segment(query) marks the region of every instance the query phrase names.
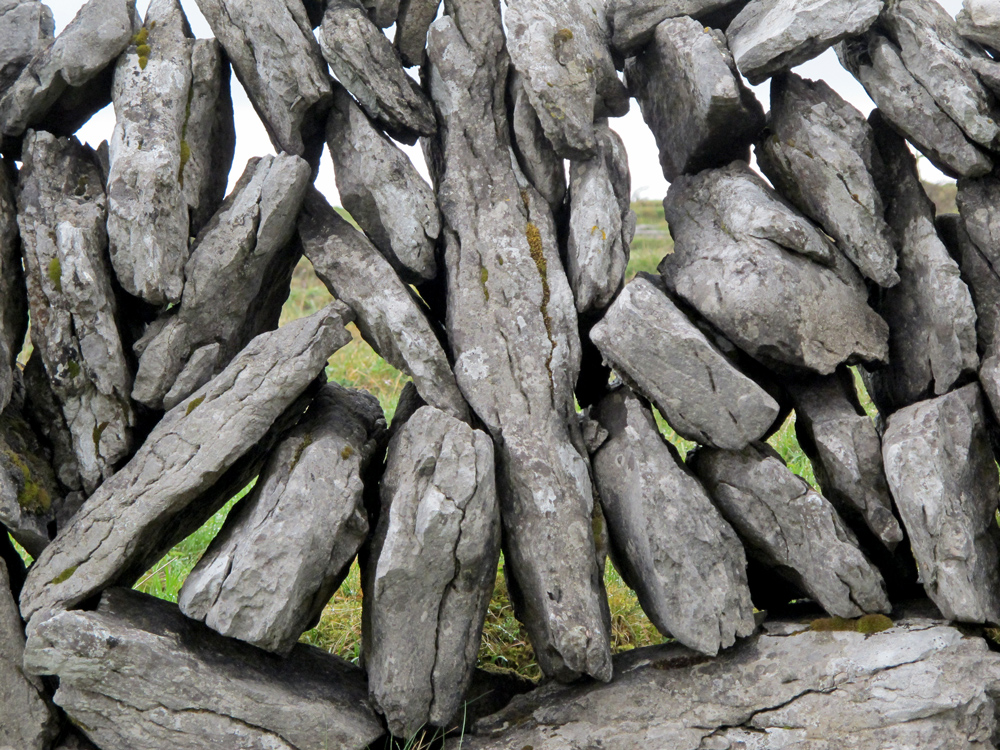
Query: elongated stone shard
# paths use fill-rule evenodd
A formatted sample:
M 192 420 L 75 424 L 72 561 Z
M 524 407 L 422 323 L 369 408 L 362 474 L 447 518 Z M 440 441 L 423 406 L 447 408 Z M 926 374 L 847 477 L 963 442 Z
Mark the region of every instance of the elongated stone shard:
M 106 198 L 93 151 L 73 138 L 58 138 L 43 131 L 30 131 L 25 138 L 23 166 L 19 177 L 18 212 L 26 270 L 33 346 L 39 350 L 52 389 L 66 419 L 84 488 L 89 493 L 112 474 L 130 450 L 135 417 L 129 397 L 132 387 L 132 375 L 124 354 L 116 320 L 116 306 L 110 265 L 107 257 Z
M 437 274 L 435 248 L 441 227 L 441 220 L 433 190 L 420 175 L 408 157 L 388 138 L 378 130 L 345 90 L 338 86 L 334 93 L 334 102 L 327 126 L 327 142 L 333 162 L 337 186 L 343 205 L 404 281 L 412 283 L 433 279 Z
M 319 391 L 302 421 L 282 439 L 268 460 L 252 492 L 233 509 L 222 528 L 185 581 L 177 600 L 183 614 L 204 622 L 215 631 L 279 654 L 288 655 L 301 635 L 318 618 L 330 597 L 339 588 L 361 544 L 367 539 L 369 526 L 363 500 L 363 477 L 385 434 L 385 420 L 376 398 L 329 382 Z M 270 582 L 262 591 L 262 579 Z
M 28 322 L 27 296 L 21 258 L 21 241 L 18 228 L 15 192 L 17 181 L 14 165 L 4 159 L 0 164 L 0 413 L 10 400 L 14 386 L 13 369 L 24 340 Z
M 888 482 L 905 526 L 925 591 L 948 619 L 979 623 L 1000 623 L 1000 574 L 998 568 L 1000 537 L 995 520 L 998 502 L 996 467 L 985 430 L 983 404 L 979 385 L 974 382 L 956 391 L 903 408 L 890 417 L 883 438 L 883 453 Z
M 64 486 L 72 490 L 82 490 L 82 482 L 76 457 L 73 448 L 72 436 L 46 373 L 39 349 L 34 347 L 22 372 L 25 389 L 25 412 L 30 422 L 52 448 L 52 466 L 58 480 Z
M 257 750 L 324 750 L 328 748 L 363 748 L 384 732 L 366 697 L 362 670 L 317 648 L 299 644 L 288 658 L 276 657 L 222 636 L 182 616 L 175 604 L 117 587 L 104 593 L 97 611 L 63 612 L 41 624 L 28 639 L 25 665 L 36 674 L 58 675 L 60 684 L 54 700 L 93 741 L 106 750 L 140 747 L 161 750 L 180 747 L 201 750 L 224 745 Z
M 511 119 L 512 145 L 519 166 L 528 180 L 549 204 L 555 217 L 563 211 L 567 187 L 565 164 L 545 135 L 538 117 L 523 84 L 523 78 L 514 70 L 509 77 L 508 95 L 514 103 L 509 115 Z
M 889 612 L 891 608 L 881 576 L 860 551 L 855 537 L 829 502 L 788 469 L 776 451 L 765 443 L 755 443 L 738 452 L 702 447 L 688 457 L 688 464 L 702 481 L 724 518 L 731 524 L 746 546 L 747 554 L 798 586 L 834 617 L 857 617 L 866 613 Z
M 17 78 L 21 72 L 30 62 L 36 53 L 54 37 L 54 18 L 48 6 L 38 0 L 4 0 L 0 5 L 0 66 L 0 96 Z
M 681 174 L 698 172 L 709 167 L 721 167 L 736 159 L 749 160 L 749 146 L 764 126 L 765 121 L 763 109 L 752 93 L 743 85 L 721 31 L 707 28 L 687 16 L 665 20 L 657 27 L 653 41 L 626 65 L 626 75 L 631 92 L 639 102 L 644 119 L 655 135 L 664 177 L 671 182 Z
M 558 154 L 563 158 L 584 159 L 597 155 L 597 143 L 593 125 L 595 117 L 622 116 L 629 110 L 628 93 L 619 79 L 608 47 L 611 35 L 606 14 L 606 4 L 598 0 L 513 0 L 508 3 L 505 21 L 511 62 L 522 77 L 524 89 L 539 118 L 543 132 Z
M 363 109 L 392 136 L 411 144 L 420 136 L 431 136 L 437 129 L 431 104 L 414 80 L 407 75 L 391 42 L 369 18 L 360 0 L 329 0 L 320 31 L 319 39 L 323 55 L 340 82 L 357 100 Z
M 323 370 L 331 353 L 351 340 L 344 327 L 343 307 L 333 306 L 253 339 L 224 371 L 164 416 L 129 463 L 88 499 L 87 503 L 34 563 L 21 596 L 21 613 L 27 620 L 38 614 L 42 620 L 57 609 L 71 607 L 115 582 L 130 566 L 135 567 L 169 530 L 169 526 L 186 507 L 214 485 L 221 475 L 265 435 L 269 427 Z
M 867 294 L 859 274 L 813 226 L 778 200 L 745 163 L 737 162 L 727 167 L 682 177 L 672 183 L 663 207 L 675 244 L 673 253 L 666 256 L 658 268 L 669 290 L 692 306 L 744 351 L 768 364 L 790 365 L 829 375 L 841 363 L 886 361 L 888 326 L 866 303 Z M 834 266 L 823 266 L 809 258 L 818 258 Z
M 180 303 L 161 314 L 134 348 L 140 357 L 132 397 L 152 408 L 170 409 L 226 366 L 254 335 L 277 325 L 277 316 L 285 297 L 275 301 L 261 290 L 281 288 L 280 277 L 291 273 L 299 254 L 291 245 L 296 221 L 310 178 L 309 165 L 299 157 L 285 154 L 251 159 L 238 183 L 194 245 L 184 270 L 186 281 Z M 206 368 L 198 351 L 217 344 L 220 349 Z M 256 324 L 262 315 L 271 324 L 263 328 Z M 198 378 L 187 378 L 189 369 L 197 368 Z M 187 383 L 187 387 L 177 390 L 178 380 Z
M 301 0 L 197 0 L 197 4 L 232 64 L 233 69 L 259 115 L 276 149 L 297 155 L 312 156 L 313 142 L 320 135 L 331 92 L 329 76 Z
M 419 65 L 423 62 L 428 30 L 438 12 L 442 0 L 400 0 L 397 20 L 394 45 L 404 65 L 409 66 Z
M 366 574 L 365 607 L 370 609 L 364 644 L 365 664 L 369 677 L 369 694 L 395 736 L 410 737 L 426 724 L 444 727 L 461 707 L 473 675 L 485 616 L 494 588 L 500 549 L 500 520 L 496 491 L 493 444 L 487 435 L 435 408 L 424 406 L 413 415 L 391 441 L 381 487 L 381 510 Z
M 962 280 L 967 284 L 975 306 L 977 345 L 981 356 L 996 351 L 1000 343 L 1000 233 L 1000 179 L 991 176 L 975 179 L 964 179 L 959 183 L 956 198 L 960 215 L 944 215 L 937 218 L 938 231 L 960 268 Z
M 432 24 L 429 41 L 431 91 L 441 128 L 435 159 L 437 193 L 445 222 L 448 332 L 455 357 L 455 376 L 470 405 L 493 435 L 497 451 L 499 493 L 506 540 L 505 562 L 516 581 L 519 611 L 544 673 L 565 680 L 587 673 L 605 681 L 611 677 L 608 618 L 592 527 L 594 503 L 588 463 L 573 404 L 573 389 L 579 365 L 580 345 L 573 297 L 560 263 L 555 233 L 548 206 L 526 181 L 519 182 L 510 155 L 508 122 L 503 107 L 508 68 L 499 10 L 488 0 L 456 0 L 450 14 Z
M 892 235 L 884 218 L 884 205 L 871 177 L 874 137 L 863 115 L 840 97 L 823 81 L 812 81 L 790 73 L 771 78 L 771 109 L 768 116 L 769 135 L 755 149 L 761 169 L 778 191 L 836 240 L 838 247 L 864 275 L 884 287 L 891 287 L 899 281 Z
M 609 4 L 609 13 L 612 21 L 614 49 L 624 56 L 631 56 L 636 54 L 653 39 L 656 29 L 664 20 L 685 16 L 704 22 L 716 15 L 731 12 L 736 13 L 746 4 L 746 0 L 616 0 Z

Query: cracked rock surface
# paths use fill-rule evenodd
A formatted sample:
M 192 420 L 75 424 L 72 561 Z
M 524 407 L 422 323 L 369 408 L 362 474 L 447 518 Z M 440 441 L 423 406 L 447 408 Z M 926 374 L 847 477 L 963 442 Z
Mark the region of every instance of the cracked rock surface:
M 528 180 L 549 204 L 555 216 L 563 209 L 567 188 L 564 161 L 557 153 L 545 135 L 538 117 L 523 84 L 523 78 L 515 71 L 509 75 L 509 97 L 514 103 L 509 115 L 511 122 L 512 144 L 519 166 Z
M 996 49 L 1000 48 L 1000 7 L 990 0 L 963 0 L 962 9 L 955 18 L 959 33 L 968 40 Z
M 609 5 L 609 14 L 612 20 L 614 48 L 624 56 L 635 55 L 648 43 L 652 40 L 657 27 L 666 19 L 687 16 L 706 23 L 714 14 L 740 10 L 747 0 L 617 0 Z
M 12 84 L 38 51 L 52 39 L 54 34 L 54 20 L 50 8 L 39 0 L 3 0 L 0 4 L 0 96 Z
M 404 65 L 409 66 L 419 65 L 423 62 L 427 33 L 430 26 L 437 14 L 441 0 L 400 0 L 395 32 L 394 45 Z

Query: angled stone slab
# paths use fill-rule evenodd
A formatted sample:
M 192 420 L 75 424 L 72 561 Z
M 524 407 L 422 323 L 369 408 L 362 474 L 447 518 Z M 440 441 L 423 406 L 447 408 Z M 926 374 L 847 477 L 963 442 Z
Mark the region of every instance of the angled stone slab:
M 811 224 L 782 203 L 742 161 L 727 167 L 682 177 L 672 183 L 663 207 L 675 244 L 673 253 L 665 257 L 658 268 L 671 292 L 686 301 L 741 349 L 766 364 L 799 367 L 829 375 L 841 363 L 886 361 L 888 326 L 866 303 L 867 293 L 859 273 Z M 816 262 L 812 257 L 832 264 L 832 268 Z
M 322 53 L 336 77 L 371 117 L 379 122 L 388 133 L 407 143 L 415 143 L 417 137 L 433 135 L 436 130 L 436 123 L 430 102 L 415 81 L 404 71 L 398 54 L 389 40 L 369 17 L 360 0 L 329 0 L 319 35 Z
M 630 90 L 639 102 L 643 117 L 655 136 L 664 177 L 671 182 L 681 174 L 698 172 L 706 168 L 723 166 L 736 159 L 748 160 L 750 146 L 765 124 L 763 109 L 752 93 L 743 84 L 726 44 L 725 36 L 719 30 L 709 29 L 693 19 L 685 16 L 666 20 L 657 26 L 653 41 L 626 65 L 626 75 Z
M 403 0 L 361 0 L 362 5 L 366 10 L 369 16 L 379 29 L 383 29 L 392 26 L 396 21 L 398 17 Z M 319 0 L 327 4 L 328 0 Z
M 35 347 L 30 355 L 22 373 L 25 390 L 25 415 L 51 448 L 51 462 L 57 478 L 62 485 L 72 490 L 82 490 L 82 482 L 76 457 L 73 448 L 73 440 L 62 411 L 52 389 L 52 385 L 46 373 L 39 350 Z
M 261 289 L 278 288 L 281 274 L 292 271 L 298 256 L 290 247 L 297 217 L 311 178 L 308 163 L 296 156 L 284 154 L 251 159 L 236 186 L 194 244 L 184 270 L 186 281 L 180 303 L 161 314 L 149 327 L 135 348 L 140 358 L 132 397 L 151 408 L 171 408 L 225 367 L 253 336 L 261 332 L 254 325 L 257 315 L 276 305 Z
M 277 150 L 303 156 L 312 150 L 312 140 L 320 134 L 331 91 L 329 76 L 303 5 L 300 1 L 272 0 L 197 0 L 197 4 L 232 64 L 233 70 L 246 91 Z
M 334 93 L 333 105 L 327 125 L 327 142 L 333 162 L 337 186 L 343 205 L 405 282 L 416 283 L 432 279 L 437 275 L 435 248 L 441 227 L 441 220 L 433 190 L 420 175 L 406 154 L 378 129 L 342 87 L 336 86 Z
M 968 40 L 995 49 L 1000 49 L 1000 7 L 990 0 L 963 0 L 962 9 L 955 18 L 959 33 Z
M 771 109 L 768 116 L 769 135 L 757 146 L 756 153 L 761 169 L 778 191 L 836 240 L 838 247 L 863 275 L 884 287 L 890 287 L 899 282 L 893 237 L 885 221 L 882 201 L 871 176 L 874 137 L 863 115 L 840 97 L 823 81 L 812 81 L 788 72 L 771 79 Z
M 399 10 L 396 22 L 394 45 L 404 65 L 409 66 L 421 65 L 423 61 L 428 29 L 436 16 L 442 0 L 400 0 L 399 5 Z
M 28 316 L 26 289 L 21 257 L 21 243 L 16 216 L 17 210 L 15 193 L 17 181 L 14 165 L 4 159 L 0 164 L 0 349 L 4 356 L 0 357 L 0 412 L 10 399 L 14 386 L 12 369 L 20 352 L 27 328 Z
M 500 549 L 500 520 L 496 491 L 493 443 L 485 433 L 427 405 L 414 413 L 391 441 L 381 487 L 381 508 L 365 576 L 366 623 L 364 650 L 371 700 L 386 717 L 391 733 L 408 738 L 425 725 L 445 726 L 461 707 L 473 676 L 485 614 L 493 592 Z
M 66 420 L 84 489 L 89 493 L 110 476 L 130 450 L 135 417 L 129 397 L 132 387 L 132 374 L 124 353 L 116 319 L 116 301 L 112 286 L 112 272 L 107 258 L 106 199 L 94 152 L 73 138 L 59 138 L 42 131 L 30 131 L 25 138 L 17 201 L 32 326 L 32 343 L 39 351 L 54 394 Z
M 747 554 L 797 586 L 833 616 L 856 617 L 866 613 L 889 612 L 891 608 L 881 576 L 859 549 L 856 538 L 839 516 L 831 503 L 788 469 L 778 454 L 765 443 L 753 443 L 741 451 L 701 448 L 688 457 L 688 464 L 703 483 L 725 519 L 734 527 L 747 549 Z
M 263 437 L 271 425 L 323 370 L 331 353 L 351 340 L 343 325 L 343 307 L 333 306 L 253 339 L 224 371 L 164 416 L 129 463 L 99 489 L 35 562 L 20 598 L 23 617 L 44 619 L 58 609 L 71 607 L 114 583 L 129 568 L 141 563 L 187 506 L 212 487 L 222 474 Z
M 35 673 L 58 676 L 60 685 L 54 700 L 79 728 L 104 750 L 189 748 L 199 750 L 223 746 L 260 750 L 325 750 L 329 748 L 361 749 L 381 736 L 383 729 L 366 698 L 363 671 L 347 662 L 311 646 L 298 645 L 288 658 L 278 657 L 216 634 L 201 624 L 185 618 L 174 604 L 125 589 L 113 589 L 105 593 L 97 610 L 64 612 L 42 623 L 27 641 L 26 667 Z
M 566 172 L 563 158 L 559 156 L 545 135 L 538 117 L 523 84 L 523 77 L 515 71 L 510 74 L 508 95 L 513 102 L 511 114 L 512 144 L 519 166 L 527 179 L 550 205 L 554 215 L 558 215 L 563 209 L 567 189 Z
M 507 43 L 513 65 L 522 78 L 524 90 L 540 121 L 543 132 L 558 154 L 563 158 L 584 159 L 597 155 L 597 143 L 593 125 L 595 117 L 622 116 L 629 110 L 628 93 L 619 79 L 609 49 L 610 33 L 605 4 L 599 0 L 513 0 L 508 3 L 505 24 L 508 32 Z
M 701 484 L 684 465 L 674 448 L 661 437 L 649 407 L 624 386 L 608 395 L 594 407 L 592 415 L 608 433 L 608 438 L 591 458 L 609 535 L 613 560 L 627 582 L 635 589 L 644 610 L 659 630 L 695 650 L 712 655 L 733 645 L 735 638 L 750 635 L 755 628 L 743 547 L 734 531 L 716 510 Z
M 222 528 L 185 581 L 177 599 L 182 612 L 222 634 L 283 655 L 290 653 L 300 635 L 318 619 L 324 606 L 343 581 L 361 544 L 367 539 L 369 526 L 363 500 L 363 476 L 385 433 L 385 420 L 376 398 L 366 393 L 327 383 L 312 402 L 305 417 L 276 446 L 250 494 L 232 510 Z
M 389 363 L 411 375 L 418 390 L 425 401 L 461 419 L 468 419 L 468 409 L 443 348 L 418 300 L 364 235 L 339 216 L 316 189 L 312 187 L 308 194 L 298 227 L 305 255 L 312 263 L 320 279 L 335 297 L 349 306 L 357 316 L 356 323 L 366 341 Z
M 0 66 L 0 96 L 12 84 L 38 51 L 54 37 L 54 21 L 52 13 L 48 6 L 38 0 L 4 0 L 0 5 Z
M 956 199 L 961 215 L 941 215 L 936 220 L 939 233 L 959 266 L 962 278 L 971 293 L 976 313 L 977 346 L 981 357 L 996 349 L 1000 342 L 1000 243 L 1000 179 L 989 177 L 962 180 L 959 184 Z
M 507 114 L 493 107 L 504 100 L 508 68 L 499 9 L 479 0 L 458 0 L 455 15 L 442 17 L 432 25 L 429 40 L 431 88 L 441 127 L 436 166 L 437 191 L 445 223 L 447 284 L 447 327 L 455 359 L 455 376 L 470 405 L 492 434 L 497 448 L 499 493 L 505 532 L 505 560 L 520 593 L 517 607 L 545 673 L 565 680 L 588 674 L 604 680 L 611 678 L 608 617 L 593 532 L 594 501 L 588 461 L 572 401 L 580 359 L 578 327 L 571 290 L 560 264 L 556 235 L 548 204 L 511 167 Z
M 947 618 L 967 622 L 1000 623 L 1000 573 L 998 569 L 1000 536 L 995 519 L 998 501 L 996 467 L 986 433 L 984 408 L 979 384 L 973 383 L 950 393 L 906 407 L 890 416 L 882 442 L 887 479 L 907 532 L 925 591 Z
M 646 274 L 641 274 L 627 284 L 605 315 L 591 330 L 590 337 L 608 363 L 634 388 L 651 400 L 673 429 L 686 438 L 702 444 L 732 449 L 740 449 L 763 436 L 778 415 L 779 407 L 771 396 L 730 362 L 666 295 L 659 280 Z
M 714 16 L 731 12 L 736 13 L 746 4 L 746 0 L 617 0 L 609 5 L 609 14 L 612 20 L 613 35 L 612 42 L 615 50 L 625 57 L 639 53 L 643 47 L 653 39 L 656 28 L 666 19 L 687 16 L 705 22 Z

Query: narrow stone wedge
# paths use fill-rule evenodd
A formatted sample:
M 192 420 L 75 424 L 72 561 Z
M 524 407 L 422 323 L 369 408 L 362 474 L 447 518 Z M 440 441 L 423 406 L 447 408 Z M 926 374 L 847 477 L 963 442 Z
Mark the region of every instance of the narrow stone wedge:
M 16 190 L 17 178 L 13 165 L 4 159 L 0 164 L 0 356 L 0 392 L 0 413 L 10 400 L 14 386 L 13 369 L 24 340 L 28 322 L 28 313 L 26 289 L 21 257 L 21 240 L 19 233 L 17 219 Z
M 428 29 L 436 16 L 442 0 L 401 0 L 396 25 L 394 45 L 400 56 L 404 65 L 409 66 L 420 65 L 423 61 Z

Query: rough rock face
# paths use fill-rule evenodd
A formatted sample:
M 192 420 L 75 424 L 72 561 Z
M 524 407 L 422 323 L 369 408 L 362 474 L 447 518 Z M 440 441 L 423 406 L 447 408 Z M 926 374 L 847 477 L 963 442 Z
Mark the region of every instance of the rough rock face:
M 968 40 L 996 49 L 1000 48 L 1000 9 L 991 0 L 963 0 L 962 9 L 957 15 L 956 20 L 959 33 Z
M 1000 245 L 996 244 L 1000 237 L 1000 181 L 995 176 L 976 179 L 962 180 L 958 187 L 956 199 L 961 216 L 950 215 L 938 217 L 937 224 L 940 234 L 960 267 L 962 280 L 967 284 L 975 306 L 977 346 L 981 357 L 994 352 L 1000 344 Z
M 396 22 L 394 45 L 404 65 L 409 67 L 423 63 L 427 32 L 438 11 L 441 0 L 400 0 L 399 5 L 399 10 Z
M 675 243 L 673 252 L 658 267 L 669 289 L 693 307 L 747 353 L 769 364 L 791 365 L 829 375 L 842 362 L 886 360 L 888 330 L 885 322 L 868 307 L 862 278 L 811 224 L 788 208 L 740 161 L 727 167 L 682 177 L 672 183 L 663 207 Z
M 302 3 L 283 0 L 197 0 L 198 5 L 230 60 L 234 71 L 247 93 L 277 150 L 304 156 L 310 149 L 310 140 L 322 132 L 322 123 L 331 93 L 329 76 Z
M 12 164 L 4 160 L 0 164 L 0 412 L 5 407 L 10 399 L 14 385 L 12 369 L 22 345 L 27 327 L 28 316 L 25 283 L 21 258 L 21 244 L 16 215 L 15 187 L 17 180 Z
M 186 282 L 180 303 L 165 312 L 148 329 L 135 348 L 140 357 L 132 397 L 152 408 L 170 409 L 224 368 L 253 336 L 276 325 L 283 298 L 274 305 L 261 290 L 266 277 L 269 287 L 280 287 L 282 275 L 290 275 L 298 256 L 289 249 L 295 227 L 295 221 L 309 183 L 310 169 L 305 160 L 285 154 L 251 159 L 237 185 L 195 243 L 184 269 Z M 263 316 L 267 325 L 258 324 Z
M 790 73 L 771 78 L 771 108 L 768 118 L 769 136 L 758 145 L 756 153 L 761 169 L 779 191 L 837 241 L 837 246 L 864 275 L 884 287 L 892 286 L 900 280 L 895 271 L 896 254 L 891 233 L 884 219 L 884 208 L 871 176 L 874 140 L 870 127 L 861 113 L 841 98 L 823 81 L 814 82 Z
M 590 337 L 606 361 L 633 387 L 652 401 L 663 416 L 679 435 L 702 444 L 737 450 L 762 437 L 778 415 L 779 405 L 756 383 L 737 369 L 674 304 L 664 292 L 658 279 L 641 273 L 625 287 L 602 319 L 591 329 Z
M 657 628 L 695 650 L 713 655 L 733 644 L 737 636 L 748 636 L 755 628 L 746 574 L 746 560 L 739 539 L 711 502 L 698 480 L 687 470 L 674 449 L 660 435 L 649 408 L 625 387 L 606 396 L 594 409 L 592 415 L 609 433 L 608 438 L 591 458 L 616 566 L 636 592 L 645 612 Z
M 70 607 L 112 584 L 129 568 L 138 566 L 175 519 L 266 433 L 271 424 L 323 370 L 331 353 L 350 341 L 341 312 L 334 306 L 254 339 L 224 371 L 164 416 L 129 463 L 99 489 L 34 563 L 21 596 L 21 612 L 27 620 L 38 613 L 41 620 L 59 608 Z
M 573 297 L 562 269 L 549 207 L 511 168 L 507 118 L 501 109 L 508 75 L 499 10 L 486 0 L 456 0 L 455 13 L 432 24 L 429 40 L 431 90 L 441 125 L 436 184 L 445 225 L 445 260 L 448 271 L 447 327 L 455 358 L 455 376 L 470 405 L 489 429 L 497 445 L 499 494 L 506 535 L 505 561 L 516 582 L 519 610 L 544 672 L 567 680 L 586 673 L 605 680 L 611 678 L 608 617 L 592 528 L 593 490 L 573 404 L 573 389 L 579 365 L 580 347 Z M 491 206 L 489 211 L 476 211 L 478 204 Z
M 362 748 L 382 735 L 382 727 L 365 699 L 363 672 L 347 662 L 310 646 L 299 645 L 285 660 L 215 634 L 206 627 L 183 617 L 175 605 L 127 589 L 112 589 L 103 594 L 98 611 L 65 611 L 39 625 L 29 638 L 25 656 L 26 668 L 37 674 L 57 675 L 61 683 L 54 700 L 88 736 L 104 750 L 191 748 L 199 750 L 226 745 L 255 750 Z
M 74 453 L 72 437 L 61 409 L 54 394 L 38 349 L 34 348 L 22 372 L 26 396 L 25 407 L 31 421 L 52 448 L 52 467 L 60 483 L 71 490 L 82 490 L 82 484 L 78 463 Z
M 749 160 L 749 145 L 764 126 L 764 112 L 753 94 L 743 84 L 737 72 L 722 32 L 705 27 L 694 19 L 684 16 L 663 21 L 656 29 L 654 40 L 625 66 L 630 91 L 639 102 L 644 119 L 655 135 L 664 177 L 671 182 L 681 174 L 694 173 L 709 167 L 721 167 L 736 159 Z
M 743 541 L 748 554 L 798 586 L 833 616 L 856 617 L 865 613 L 890 611 L 882 577 L 859 550 L 856 539 L 829 502 L 788 469 L 776 452 L 764 443 L 755 443 L 738 452 L 703 448 L 688 456 L 688 464 L 702 481 L 725 519 L 732 525 Z
M 410 737 L 425 724 L 444 726 L 462 706 L 475 667 L 485 615 L 493 591 L 500 548 L 500 522 L 495 483 L 493 444 L 487 435 L 428 405 L 413 414 L 391 441 L 381 488 L 381 510 L 365 576 L 365 605 L 368 609 L 364 648 L 370 695 L 395 736 Z
M 38 51 L 54 36 L 54 20 L 50 8 L 38 0 L 1 0 L 0 5 L 0 64 L 0 95 L 12 84 Z
M 506 709 L 475 724 L 473 738 L 466 737 L 462 747 L 471 750 L 561 750 L 568 747 L 632 750 L 639 742 L 666 748 L 757 748 L 761 750 L 802 747 L 818 750 L 869 750 L 876 747 L 931 747 L 949 750 L 993 746 L 989 738 L 995 730 L 994 705 L 1000 660 L 982 638 L 970 637 L 939 619 L 915 614 L 905 616 L 884 632 L 810 632 L 808 622 L 768 622 L 766 632 L 710 660 L 676 644 L 642 648 L 616 656 L 615 680 L 611 684 L 564 687 L 551 684 L 514 699 Z
M 29 131 L 25 139 L 17 202 L 27 281 L 33 345 L 39 350 L 52 390 L 66 420 L 84 489 L 89 493 L 112 474 L 131 448 L 131 430 L 135 419 L 129 396 L 132 386 L 132 376 L 123 351 L 116 320 L 116 306 L 106 248 L 106 199 L 94 152 L 73 138 L 61 139 L 44 132 Z
M 562 158 L 584 159 L 596 156 L 598 147 L 597 138 L 593 125 L 595 117 L 622 116 L 629 110 L 628 92 L 618 78 L 608 45 L 610 37 L 605 3 L 598 0 L 510 0 L 507 9 L 506 24 L 511 61 L 522 78 L 525 92 L 540 121 L 543 133 Z
M 378 121 L 387 132 L 400 140 L 413 144 L 418 136 L 432 135 L 437 129 L 431 105 L 415 81 L 406 74 L 396 51 L 377 25 L 371 21 L 360 0 L 329 0 L 320 32 L 320 42 L 323 54 L 337 78 L 358 101 L 370 117 Z
M 549 204 L 555 216 L 563 210 L 567 187 L 564 160 L 557 153 L 545 135 L 538 117 L 523 84 L 523 78 L 515 71 L 509 75 L 509 96 L 514 105 L 509 114 L 513 139 L 512 144 L 519 166 L 528 180 Z M 584 163 L 600 163 L 587 159 Z
M 612 41 L 615 49 L 624 56 L 634 55 L 653 39 L 656 28 L 666 19 L 687 16 L 706 22 L 714 15 L 732 10 L 738 11 L 746 4 L 746 0 L 623 0 L 619 2 L 610 3 L 608 12 L 612 19 L 613 37 Z
M 333 106 L 327 125 L 327 142 L 333 162 L 338 190 L 344 207 L 403 279 L 412 283 L 433 279 L 437 274 L 435 246 L 441 227 L 440 215 L 433 191 L 420 175 L 407 156 L 374 126 L 346 91 L 338 85 L 334 92 Z
M 1000 623 L 1000 574 L 998 570 L 1000 535 L 995 522 L 998 500 L 996 469 L 985 430 L 983 405 L 979 384 L 973 383 L 948 394 L 901 409 L 890 417 L 882 442 L 887 479 L 909 537 L 926 592 L 947 618 L 968 622 Z

